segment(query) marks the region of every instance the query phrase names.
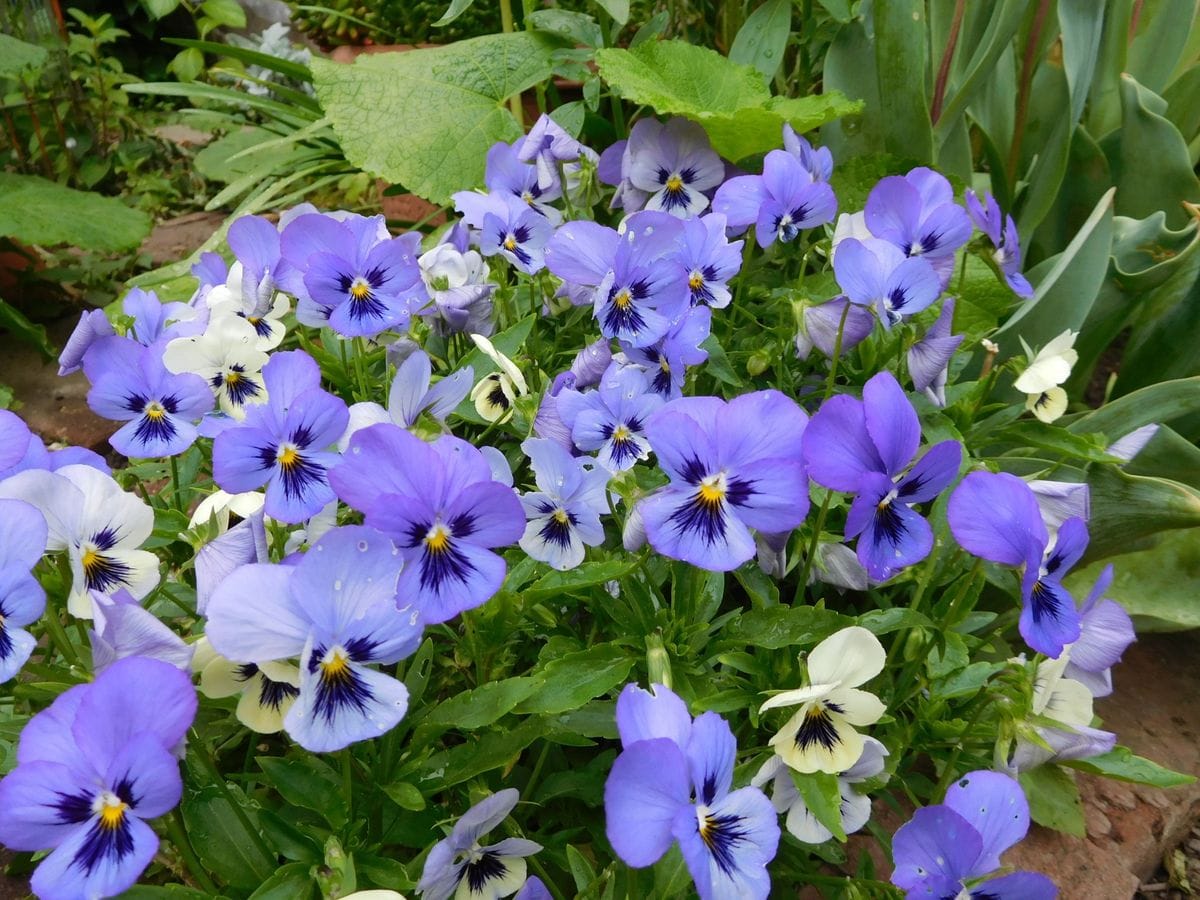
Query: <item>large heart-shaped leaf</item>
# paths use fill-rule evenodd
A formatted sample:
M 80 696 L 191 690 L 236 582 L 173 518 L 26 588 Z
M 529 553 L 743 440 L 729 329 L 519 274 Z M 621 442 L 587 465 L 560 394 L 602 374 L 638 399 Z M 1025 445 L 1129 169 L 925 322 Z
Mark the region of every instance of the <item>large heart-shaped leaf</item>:
M 11 237 L 28 244 L 47 246 L 70 244 L 84 249 L 113 252 L 135 248 L 150 231 L 151 221 L 145 213 L 127 206 L 118 200 L 92 193 L 74 190 L 37 176 L 0 173 L 0 196 L 5 199 L 0 205 L 0 237 Z

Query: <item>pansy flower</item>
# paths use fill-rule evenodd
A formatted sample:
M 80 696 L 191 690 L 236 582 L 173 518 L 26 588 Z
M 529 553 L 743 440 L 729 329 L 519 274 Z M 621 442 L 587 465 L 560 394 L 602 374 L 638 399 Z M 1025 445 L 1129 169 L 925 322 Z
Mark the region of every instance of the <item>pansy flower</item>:
M 575 447 L 586 452 L 598 451 L 597 462 L 611 473 L 622 471 L 649 457 L 650 447 L 645 435 L 645 427 L 650 415 L 663 405 L 663 398 L 650 390 L 649 381 L 643 371 L 633 366 L 613 368 L 603 379 L 598 390 L 585 392 L 563 389 L 557 399 L 558 414 L 570 432 Z
M 196 712 L 196 696 L 188 675 L 162 661 L 134 657 L 115 663 L 91 683 L 78 685 L 59 695 L 51 706 L 33 718 L 22 733 L 17 752 L 17 767 L 0 782 L 0 802 L 6 814 L 0 818 L 0 842 L 16 851 L 53 850 L 37 865 L 30 886 L 38 897 L 110 897 L 129 889 L 156 855 L 160 839 L 146 821 L 164 815 L 177 805 L 183 792 L 178 760 L 172 751 L 179 746 Z
M 963 340 L 965 335 L 952 335 L 951 330 L 955 307 L 954 297 L 947 297 L 937 318 L 920 340 L 914 343 L 907 353 L 907 361 L 914 388 L 924 393 L 933 404 L 939 407 L 946 406 L 945 389 L 950 361 Z
M 1019 622 L 1020 633 L 1030 647 L 1053 658 L 1059 657 L 1064 647 L 1080 637 L 1080 615 L 1071 596 L 1060 582 L 1072 566 L 1082 557 L 1088 542 L 1087 527 L 1082 518 L 1072 517 L 1062 522 L 1052 547 L 1035 495 L 1025 482 L 1009 473 L 971 472 L 952 493 L 947 509 L 951 532 L 960 545 L 974 556 L 1021 570 L 1022 611 Z
M 835 774 L 849 770 L 862 755 L 865 739 L 854 728 L 874 724 L 885 712 L 884 704 L 874 695 L 858 688 L 881 672 L 886 658 L 881 644 L 871 632 L 859 626 L 851 626 L 835 633 L 818 644 L 807 657 L 809 686 L 779 693 L 762 704 L 759 713 L 786 706 L 800 706 L 797 711 L 770 741 L 772 747 L 788 766 L 802 773 L 824 772 Z
M 405 563 L 397 589 L 400 604 L 415 604 L 428 624 L 444 622 L 466 610 L 480 606 L 500 589 L 506 570 L 505 561 L 490 549 L 518 542 L 525 529 L 525 512 L 512 488 L 493 480 L 492 471 L 484 455 L 470 444 L 448 435 L 428 444 L 392 424 L 378 424 L 356 433 L 341 463 L 330 475 L 339 498 L 365 514 L 366 523 L 394 537 Z
M 446 900 L 453 896 L 461 900 L 495 900 L 512 895 L 525 885 L 527 869 L 526 858 L 540 852 L 542 845 L 522 838 L 507 838 L 487 846 L 480 846 L 480 839 L 494 829 L 510 815 L 520 798 L 518 790 L 510 788 L 492 794 L 473 806 L 455 824 L 449 836 L 434 845 L 427 856 L 421 877 L 416 888 L 423 900 Z
M 525 138 L 514 144 L 497 142 L 488 151 L 485 167 L 485 185 L 489 194 L 511 196 L 519 200 L 544 217 L 554 225 L 558 225 L 562 218 L 561 212 L 548 204 L 561 196 L 562 187 L 557 178 L 551 183 L 545 184 L 537 166 L 522 160 Z M 457 202 L 459 198 L 457 194 L 453 197 Z
M 33 469 L 55 471 L 67 465 L 86 465 L 106 474 L 111 474 L 111 469 L 101 456 L 93 451 L 80 447 L 67 447 L 50 452 L 40 437 L 32 432 L 20 417 L 8 410 L 0 410 L 0 482 L 17 473 Z
M 965 194 L 966 209 L 975 226 L 986 234 L 994 247 L 992 257 L 1008 285 L 1018 297 L 1028 298 L 1033 296 L 1033 288 L 1021 272 L 1022 253 L 1016 223 L 1011 215 L 1005 215 L 992 195 L 988 193 L 983 204 L 973 190 L 968 189 Z
M 159 559 L 149 551 L 138 549 L 151 535 L 154 522 L 153 510 L 135 494 L 125 492 L 111 476 L 87 465 L 67 465 L 53 473 L 42 470 L 26 470 L 0 483 L 0 497 L 24 500 L 42 512 L 48 527 L 47 550 L 67 550 L 72 576 L 68 605 L 71 615 L 90 619 L 92 612 L 89 591 L 95 590 L 110 594 L 124 587 L 136 600 L 144 597 L 159 583 Z
M 947 259 L 969 240 L 972 230 L 971 222 L 965 210 L 954 202 L 952 186 L 944 176 L 925 167 L 917 167 L 903 176 L 891 176 L 881 179 L 870 192 L 865 207 L 865 222 L 873 235 L 891 243 L 909 257 L 923 256 L 935 259 Z
M 633 186 L 648 194 L 643 208 L 686 218 L 698 214 L 708 207 L 709 200 L 705 193 L 720 185 L 725 173 L 724 164 L 712 147 L 702 126 L 683 118 L 673 118 L 664 124 L 652 119 L 640 120 L 630 134 L 628 149 L 628 177 Z
M 806 305 L 802 314 L 802 326 L 795 339 L 796 355 L 802 359 L 808 357 L 814 347 L 830 359 L 834 357 L 839 345 L 839 333 L 841 354 L 846 354 L 870 335 L 875 327 L 876 319 L 870 310 L 841 296 L 820 304 Z
M 1111 667 L 1119 662 L 1124 652 L 1137 638 L 1129 615 L 1120 604 L 1104 597 L 1113 580 L 1113 568 L 1110 564 L 1103 570 L 1080 608 L 1081 628 L 1080 637 L 1067 648 L 1067 664 L 1064 675 L 1085 685 L 1094 697 L 1103 697 L 1112 694 Z
M 605 338 L 600 338 L 579 351 L 574 358 L 569 371 L 574 377 L 574 388 L 581 389 L 598 384 L 606 372 L 612 360 L 611 342 Z
M 543 113 L 537 119 L 526 136 L 514 144 L 517 160 L 534 164 L 537 172 L 537 185 L 543 190 L 550 190 L 559 180 L 559 166 L 578 160 L 582 157 L 595 162 L 598 158 L 594 151 L 582 144 L 574 138 L 548 115 Z
M 299 694 L 300 680 L 299 669 L 293 664 L 282 660 L 253 663 L 236 663 L 218 654 L 212 647 L 207 637 L 202 637 L 195 645 L 193 668 L 200 674 L 199 691 L 207 697 L 218 699 L 237 696 L 236 717 L 240 723 L 256 733 L 273 734 L 283 730 L 285 718 Z
M 926 557 L 934 544 L 930 524 L 910 506 L 932 500 L 955 479 L 961 462 L 962 446 L 952 439 L 933 446 L 904 474 L 919 447 L 921 435 L 917 414 L 894 376 L 885 371 L 873 376 L 864 387 L 862 401 L 844 394 L 829 398 L 813 416 L 805 433 L 804 459 L 810 478 L 827 488 L 856 495 L 847 516 L 845 537 L 858 538 L 857 555 L 871 577 L 882 582 Z
M 253 490 L 266 484 L 265 512 L 273 519 L 294 524 L 314 514 L 335 498 L 326 472 L 338 456 L 328 450 L 343 433 L 350 418 L 344 401 L 320 389 L 320 372 L 315 362 L 301 350 L 275 354 L 262 372 L 268 391 L 268 402 L 248 412 L 245 421 L 220 433 L 213 442 L 213 478 L 222 489 L 235 493 Z
M 443 378 L 431 387 L 432 365 L 429 357 L 423 350 L 417 349 L 400 365 L 389 389 L 387 409 L 373 402 L 354 403 L 349 408 L 349 420 L 346 431 L 338 441 L 339 449 L 344 450 L 353 434 L 365 427 L 383 422 L 390 422 L 405 428 L 411 428 L 425 412 L 444 425 L 446 417 L 465 399 L 472 386 L 474 370 L 469 365 Z
M 409 605 L 397 611 L 396 586 L 402 563 L 389 539 L 365 526 L 349 526 L 331 530 L 293 565 L 252 564 L 236 570 L 217 589 L 207 609 L 206 633 L 214 651 L 237 663 L 257 665 L 300 656 L 299 694 L 284 718 L 284 728 L 305 750 L 328 752 L 381 735 L 395 726 L 407 712 L 408 692 L 401 682 L 368 666 L 395 664 L 417 648 L 423 625 L 420 614 Z
M 895 866 L 891 879 L 912 900 L 929 897 L 983 900 L 1053 900 L 1058 891 L 1044 874 L 1020 871 L 998 877 L 987 877 L 1000 868 L 1000 855 L 1025 837 L 1030 823 L 1028 803 L 1020 785 L 1005 774 L 989 771 L 973 771 L 963 776 L 950 786 L 943 803 L 917 810 L 910 821 L 897 831 L 891 843 Z
M 1053 339 L 1035 355 L 1021 340 L 1030 362 L 1016 380 L 1013 387 L 1027 395 L 1025 408 L 1042 422 L 1052 423 L 1066 412 L 1068 401 L 1067 393 L 1060 385 L 1067 380 L 1073 367 L 1078 360 L 1078 353 L 1072 346 L 1079 334 L 1068 329 Z
M 487 356 L 496 366 L 497 370 L 486 375 L 471 389 L 470 396 L 479 415 L 488 422 L 496 422 L 504 420 L 511 414 L 513 405 L 519 396 L 524 396 L 528 391 L 527 384 L 519 368 L 506 356 L 498 351 L 487 337 L 472 332 L 471 337 L 477 348 Z
M 214 398 L 209 386 L 200 376 L 188 373 L 174 374 L 165 369 L 157 349 L 126 340 L 119 340 L 119 346 L 103 356 L 101 365 L 92 365 L 92 355 L 85 360 L 85 369 L 93 383 L 88 395 L 88 405 L 96 413 L 106 418 L 127 423 L 108 439 L 114 449 L 128 457 L 145 458 L 175 456 L 187 450 L 196 440 L 198 433 L 195 423 L 213 408 Z
M 131 657 L 138 657 L 163 661 L 183 671 L 189 671 L 194 649 L 152 613 L 143 607 L 123 588 L 109 595 L 96 591 L 91 591 L 93 627 L 89 631 L 93 671 L 98 675 L 119 660 Z
M 653 865 L 677 842 L 701 900 L 731 897 L 766 899 L 771 890 L 767 867 L 776 854 L 780 833 L 777 818 L 769 799 L 757 787 L 732 788 L 737 743 L 725 719 L 708 711 L 693 720 L 682 700 L 663 685 L 654 685 L 653 694 L 628 684 L 617 701 L 617 719 L 623 750 L 614 762 L 605 785 L 606 834 L 618 857 L 635 869 Z
M 534 274 L 544 268 L 544 249 L 554 230 L 554 226 L 543 216 L 519 200 L 510 196 L 503 196 L 486 209 L 478 226 L 481 252 L 488 257 L 500 255 L 519 270 L 527 274 Z
M 681 398 L 688 368 L 705 363 L 709 352 L 702 346 L 711 333 L 712 310 L 706 306 L 695 306 L 686 311 L 674 321 L 663 338 L 646 347 L 638 347 L 625 343 L 621 344 L 623 354 L 628 363 L 643 369 L 649 377 L 651 390 L 667 400 Z
M 453 333 L 479 333 L 487 335 L 492 333 L 492 296 L 498 285 L 488 280 L 489 267 L 477 251 L 459 247 L 450 241 L 444 241 L 419 257 L 418 262 L 423 283 L 432 302 L 422 305 L 416 312 L 428 318 L 435 332 L 443 336 Z
M 187 303 L 162 303 L 154 291 L 144 291 L 135 287 L 122 299 L 122 312 L 132 319 L 126 337 L 148 348 L 162 341 L 203 332 L 208 319 Z
M 48 535 L 45 519 L 36 507 L 19 500 L 0 498 L 0 683 L 7 682 L 15 676 L 28 659 L 38 642 L 25 628 L 42 617 L 45 607 L 45 591 L 31 573 L 45 551 Z
M 942 292 L 937 274 L 926 260 L 918 257 L 906 257 L 894 244 L 874 238 L 861 241 L 851 238 L 840 243 L 834 254 L 833 267 L 838 284 L 850 301 L 875 309 L 885 327 L 890 327 L 931 305 Z
M 833 162 L 832 155 L 829 149 L 825 147 L 813 147 L 806 138 L 796 133 L 791 124 L 785 122 L 783 129 L 783 137 L 784 149 L 798 160 L 812 176 L 814 180 L 828 182 L 832 174 Z
M 237 295 L 239 311 L 265 337 L 264 331 L 274 330 L 263 322 L 275 304 L 277 287 L 287 276 L 286 269 L 288 264 L 282 257 L 279 227 L 260 216 L 243 215 L 229 226 L 227 242 L 237 258 L 224 283 Z
M 725 308 L 733 297 L 726 284 L 741 269 L 743 241 L 729 242 L 726 238 L 726 219 L 719 213 L 712 213 L 706 216 L 687 220 L 684 224 L 679 253 L 672 259 L 687 283 L 692 305 L 705 305 L 715 308 Z
M 96 309 L 83 312 L 78 323 L 64 346 L 59 357 L 59 376 L 67 376 L 82 369 L 83 358 L 92 345 L 99 339 L 115 335 L 115 330 L 103 309 Z
M 785 825 L 789 833 L 802 843 L 821 844 L 832 839 L 834 835 L 811 811 L 797 789 L 787 766 L 781 756 L 775 755 L 764 763 L 752 780 L 752 785 L 762 788 L 769 782 L 772 787 L 772 803 L 778 814 L 786 814 Z M 885 746 L 874 738 L 865 737 L 862 753 L 853 766 L 837 775 L 840 803 L 839 813 L 843 832 L 850 834 L 861 830 L 871 817 L 871 802 L 869 796 L 856 790 L 854 786 L 883 773 L 885 766 L 884 760 L 889 755 Z
M 600 517 L 608 508 L 605 489 L 611 473 L 602 468 L 590 468 L 553 441 L 542 439 L 528 439 L 520 445 L 532 464 L 538 490 L 522 494 L 521 501 L 529 521 L 518 545 L 531 557 L 559 570 L 573 569 L 583 561 L 586 546 L 600 546 L 605 539 Z
M 268 354 L 258 348 L 258 335 L 250 323 L 240 317 L 217 317 L 211 321 L 202 335 L 174 339 L 165 348 L 162 359 L 167 370 L 175 374 L 194 373 L 207 381 L 223 413 L 235 419 L 244 418 L 247 407 L 265 402 L 266 394 L 260 371 L 268 359 Z
M 1117 741 L 1114 733 L 1093 727 L 1093 696 L 1085 684 L 1065 675 L 1070 659 L 1065 652 L 1057 659 L 1040 660 L 1037 664 L 1030 713 L 1036 720 L 1032 723 L 1021 723 L 1018 727 L 1017 739 L 1008 762 L 1008 769 L 1018 774 L 1048 763 L 1092 757 L 1111 751 Z
M 729 571 L 756 556 L 750 528 L 770 533 L 787 533 L 800 524 L 809 510 L 808 482 L 800 456 L 801 439 L 808 419 L 790 398 L 774 390 L 748 393 L 727 402 L 714 397 L 692 397 L 671 401 L 651 416 L 645 429 L 650 444 L 671 483 L 639 504 L 650 544 L 660 553 L 712 571 Z
M 719 187 L 713 202 L 713 211 L 725 215 L 730 228 L 741 228 L 755 224 L 755 236 L 760 247 L 766 248 L 777 240 L 784 243 L 794 240 L 801 230 L 832 222 L 838 204 L 833 191 L 827 183 L 815 180 L 810 172 L 792 155 L 784 150 L 772 150 L 764 158 L 763 175 L 748 175 L 731 178 Z

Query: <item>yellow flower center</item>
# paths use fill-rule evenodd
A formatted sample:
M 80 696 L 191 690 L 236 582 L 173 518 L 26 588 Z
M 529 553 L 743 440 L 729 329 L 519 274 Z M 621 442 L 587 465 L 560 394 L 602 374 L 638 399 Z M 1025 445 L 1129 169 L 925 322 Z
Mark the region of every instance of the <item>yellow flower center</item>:
M 234 371 L 230 371 L 225 374 L 224 379 L 226 385 L 229 386 L 237 385 L 242 379 L 242 374 Z
M 284 468 L 290 468 L 296 465 L 300 458 L 300 454 L 296 446 L 286 445 L 280 448 L 277 457 L 277 462 Z
M 659 363 L 661 371 L 665 373 L 670 373 L 670 366 L 668 361 L 665 356 L 660 358 L 660 363 Z
M 347 677 L 349 670 L 349 662 L 347 653 L 340 647 L 334 647 L 319 664 L 324 680 L 337 680 Z
M 166 414 L 165 408 L 158 402 L 152 400 L 145 408 L 144 413 L 151 421 L 161 421 Z
M 100 828 L 111 831 L 118 829 L 123 823 L 128 805 L 113 793 L 106 791 L 93 803 L 93 808 L 100 818 Z
M 565 525 L 569 523 L 569 517 L 566 511 L 561 508 L 559 508 L 554 511 L 553 516 L 554 520 L 561 525 Z
M 247 317 L 246 321 L 253 326 L 257 327 L 262 320 L 262 317 L 252 316 L 251 317 Z
M 670 175 L 665 184 L 666 190 L 671 193 L 677 193 L 683 189 L 684 183 L 678 172 Z
M 702 272 L 695 270 L 690 273 L 690 275 L 688 283 L 691 290 L 694 291 L 698 290 L 704 286 L 704 278 Z
M 424 539 L 427 549 L 432 553 L 439 553 L 443 552 L 448 548 L 451 536 L 449 530 L 439 523 L 432 527 Z
M 95 570 L 98 565 L 102 563 L 103 557 L 94 547 L 89 547 L 82 553 L 82 565 L 86 574 Z
M 350 295 L 353 300 L 362 300 L 366 298 L 370 295 L 371 289 L 370 285 L 363 278 L 357 278 L 351 285 L 349 291 Z
M 699 487 L 699 500 L 703 505 L 711 507 L 719 505 L 726 495 L 726 491 L 722 475 L 710 476 L 702 481 Z
M 530 191 L 524 191 L 521 195 L 521 199 L 527 204 L 532 205 L 534 201 L 534 197 Z
M 632 304 L 632 295 L 627 289 L 623 289 L 613 298 L 613 302 L 616 307 L 621 310 L 627 309 Z
M 620 424 L 613 430 L 612 439 L 616 442 L 623 442 L 628 440 L 631 436 L 631 430 L 624 424 Z
M 515 250 L 517 245 L 515 238 L 511 235 L 508 235 L 503 243 L 504 248 L 510 252 Z

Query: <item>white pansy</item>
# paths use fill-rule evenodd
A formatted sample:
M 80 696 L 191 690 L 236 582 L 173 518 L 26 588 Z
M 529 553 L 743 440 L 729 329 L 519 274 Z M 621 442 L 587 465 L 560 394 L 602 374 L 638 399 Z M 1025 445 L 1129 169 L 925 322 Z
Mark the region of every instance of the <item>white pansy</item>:
M 479 415 L 488 422 L 498 422 L 509 416 L 516 398 L 527 393 L 528 389 L 524 376 L 510 359 L 496 350 L 491 341 L 483 335 L 472 333 L 470 337 L 479 349 L 496 364 L 499 371 L 491 373 L 480 380 L 471 391 L 470 396 Z
M 223 412 L 236 419 L 244 419 L 246 405 L 266 402 L 266 392 L 261 375 L 261 370 L 269 355 L 258 348 L 258 335 L 253 325 L 240 316 L 219 316 L 210 321 L 203 335 L 172 340 L 163 351 L 163 364 L 172 373 L 193 373 L 201 376 L 209 383 Z
M 254 306 L 248 308 L 243 287 L 243 270 L 241 262 L 234 262 L 230 268 L 225 285 L 214 286 L 205 296 L 205 301 L 210 309 L 212 318 L 233 317 L 242 318 L 254 328 L 257 336 L 256 348 L 265 352 L 275 349 L 282 342 L 286 330 L 282 320 L 290 310 L 291 304 L 287 295 L 273 290 L 273 282 L 267 281 L 266 288 L 269 295 L 256 299 Z
M 196 643 L 191 668 L 200 674 L 199 689 L 205 696 L 215 699 L 240 696 L 235 714 L 239 721 L 252 731 L 263 734 L 275 734 L 283 729 L 283 719 L 299 694 L 300 674 L 296 665 L 280 661 L 263 662 L 256 664 L 239 664 L 217 654 L 205 636 Z
M 817 645 L 808 657 L 809 686 L 774 695 L 761 706 L 760 712 L 787 706 L 800 707 L 769 743 L 788 766 L 802 773 L 824 772 L 836 774 L 851 768 L 862 754 L 865 739 L 854 728 L 873 724 L 884 714 L 885 706 L 875 695 L 857 688 L 882 672 L 886 657 L 884 649 L 873 633 L 859 626 L 852 626 L 835 633 Z
M 189 528 L 195 528 L 208 523 L 215 517 L 220 534 L 228 530 L 231 513 L 244 519 L 262 509 L 265 501 L 264 493 L 255 491 L 232 494 L 219 489 L 206 497 L 198 504 L 189 521 Z
M 1067 380 L 1078 358 L 1078 353 L 1072 348 L 1078 333 L 1068 329 L 1053 339 L 1034 356 L 1029 347 L 1025 344 L 1026 355 L 1032 357 L 1028 366 L 1015 381 L 1015 388 L 1027 395 L 1026 408 L 1043 422 L 1051 423 L 1065 413 L 1067 406 L 1067 394 L 1059 385 Z

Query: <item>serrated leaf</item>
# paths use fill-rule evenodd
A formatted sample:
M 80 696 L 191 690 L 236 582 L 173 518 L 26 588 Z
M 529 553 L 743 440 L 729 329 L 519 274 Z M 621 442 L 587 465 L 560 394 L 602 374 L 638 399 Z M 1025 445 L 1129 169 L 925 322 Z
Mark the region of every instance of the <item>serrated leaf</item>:
M 443 47 L 404 52 L 362 55 L 351 66 L 315 58 L 312 63 L 315 91 L 348 159 L 355 166 L 405 186 L 410 191 L 440 205 L 449 202 L 451 193 L 482 184 L 487 149 L 497 141 L 515 141 L 523 132 L 504 104 L 505 99 L 551 76 L 551 53 L 560 45 L 557 39 L 540 31 L 482 36 Z
M 1071 775 L 1056 765 L 1043 765 L 1019 775 L 1019 781 L 1028 799 L 1031 819 L 1038 824 L 1081 838 L 1086 835 L 1086 826 L 1078 788 Z
M 789 769 L 792 781 L 808 809 L 822 826 L 830 831 L 837 840 L 844 842 L 847 837 L 842 823 L 840 785 L 836 775 L 820 772 L 805 774 Z
M 717 153 L 733 161 L 782 146 L 782 125 L 789 122 L 799 133 L 860 110 L 862 105 L 848 100 L 838 92 L 799 98 L 771 97 L 761 73 L 752 67 L 735 63 L 713 50 L 679 41 L 646 42 L 629 50 L 613 48 L 598 50 L 595 57 L 602 76 L 617 93 L 632 101 L 653 107 L 658 113 L 682 115 L 703 125 Z
M 600 696 L 625 681 L 634 661 L 623 649 L 612 644 L 604 644 L 560 657 L 549 662 L 537 674 L 545 680 L 538 690 L 516 708 L 519 714 L 553 714 L 578 709 L 588 701 Z
M 1065 764 L 1078 770 L 1118 780 L 1164 788 L 1194 783 L 1196 778 L 1190 775 L 1168 769 L 1148 759 L 1135 755 L 1129 748 L 1119 745 L 1107 753 L 1085 759 L 1069 761 Z
M 425 719 L 423 724 L 469 730 L 481 728 L 496 721 L 534 693 L 543 683 L 542 679 L 533 677 L 515 677 L 485 684 L 468 691 L 464 691 L 435 707 Z
M 127 206 L 117 199 L 71 189 L 40 177 L 0 172 L 0 195 L 5 199 L 0 205 L 0 237 L 10 237 L 27 244 L 50 246 L 69 244 L 83 249 L 114 252 L 135 248 L 149 234 L 152 222 L 145 213 Z

